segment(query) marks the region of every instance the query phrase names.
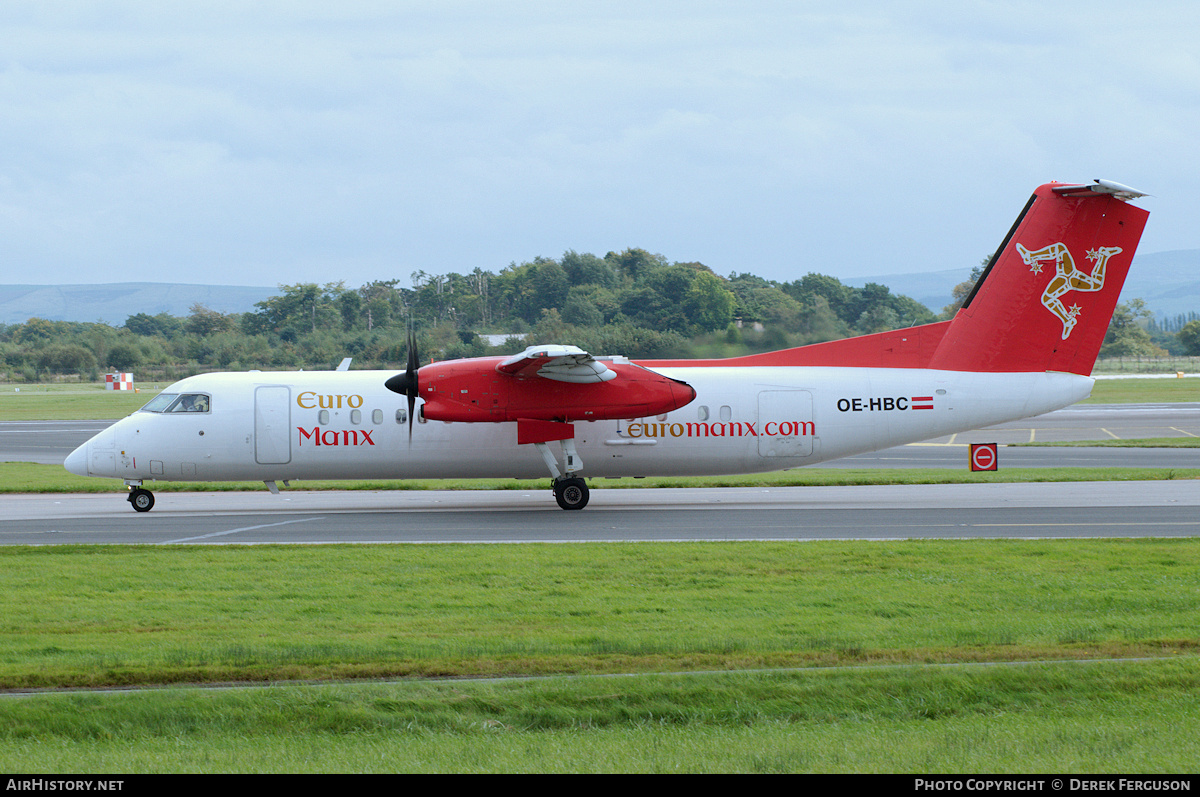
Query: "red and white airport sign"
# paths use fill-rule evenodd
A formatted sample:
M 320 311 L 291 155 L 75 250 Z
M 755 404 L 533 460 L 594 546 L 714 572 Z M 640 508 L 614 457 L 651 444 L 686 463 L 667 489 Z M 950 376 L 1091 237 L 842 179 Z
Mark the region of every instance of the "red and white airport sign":
M 994 443 L 986 443 L 984 444 L 970 444 L 969 448 L 970 454 L 970 471 L 998 471 L 998 445 Z

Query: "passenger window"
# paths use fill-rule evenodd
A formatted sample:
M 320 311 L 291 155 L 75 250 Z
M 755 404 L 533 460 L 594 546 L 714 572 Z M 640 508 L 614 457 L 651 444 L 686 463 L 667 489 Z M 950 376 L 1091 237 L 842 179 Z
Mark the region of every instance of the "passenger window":
M 707 421 L 709 417 L 709 407 L 702 405 L 698 407 L 698 420 L 703 421 Z
M 361 411 L 357 409 L 353 409 L 351 412 L 351 422 L 353 425 L 357 425 L 361 424 L 362 416 Z
M 383 412 L 381 409 L 377 409 L 372 412 L 372 422 L 377 425 L 383 423 Z
M 330 419 L 330 415 L 328 410 L 321 410 L 318 416 L 318 420 L 321 425 L 328 425 Z
M 732 417 L 732 411 L 730 405 L 724 405 L 720 407 L 720 417 L 722 421 L 730 421 Z
M 404 409 L 398 409 L 395 414 L 396 424 L 403 424 L 407 422 L 407 411 Z

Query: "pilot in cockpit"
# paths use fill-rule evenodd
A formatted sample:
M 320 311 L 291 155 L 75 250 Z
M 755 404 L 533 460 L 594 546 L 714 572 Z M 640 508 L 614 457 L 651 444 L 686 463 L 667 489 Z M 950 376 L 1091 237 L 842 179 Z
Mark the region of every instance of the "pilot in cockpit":
M 202 394 L 188 394 L 181 397 L 176 405 L 170 411 L 174 412 L 191 413 L 199 413 L 208 412 L 209 408 L 209 402 L 208 397 Z

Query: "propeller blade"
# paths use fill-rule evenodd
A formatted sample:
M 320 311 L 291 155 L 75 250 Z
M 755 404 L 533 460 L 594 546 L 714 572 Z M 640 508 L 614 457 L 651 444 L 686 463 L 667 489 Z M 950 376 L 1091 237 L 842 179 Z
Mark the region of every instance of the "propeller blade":
M 407 342 L 408 346 L 407 361 L 407 371 L 414 373 L 418 370 L 420 365 L 417 351 L 415 331 L 411 326 L 408 330 Z
M 409 442 L 410 448 L 411 446 L 413 429 L 413 418 L 415 411 L 415 395 L 410 393 L 408 396 L 408 422 Z
M 385 381 L 385 387 L 391 391 L 406 396 L 407 400 L 409 435 L 409 443 L 411 447 L 416 397 L 419 391 L 418 374 L 420 363 L 415 332 L 410 328 L 408 332 L 407 341 L 408 350 L 405 372 L 393 376 Z
M 406 375 L 410 375 L 407 392 L 409 445 L 411 447 L 415 409 L 415 402 L 418 391 L 418 380 L 417 373 L 420 364 L 416 341 L 415 330 L 410 326 L 408 333 L 408 354 Z

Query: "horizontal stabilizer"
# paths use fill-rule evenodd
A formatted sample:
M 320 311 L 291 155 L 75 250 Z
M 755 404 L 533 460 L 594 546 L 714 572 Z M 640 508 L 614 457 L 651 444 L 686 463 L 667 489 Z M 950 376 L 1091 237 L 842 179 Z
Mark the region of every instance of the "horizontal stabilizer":
M 1126 201 L 1146 196 L 1146 194 L 1130 187 L 1110 181 L 1097 179 L 1092 184 L 1070 185 L 1058 185 L 1051 188 L 1055 193 L 1065 196 L 1076 197 L 1083 196 L 1088 193 L 1109 194 L 1119 199 Z

